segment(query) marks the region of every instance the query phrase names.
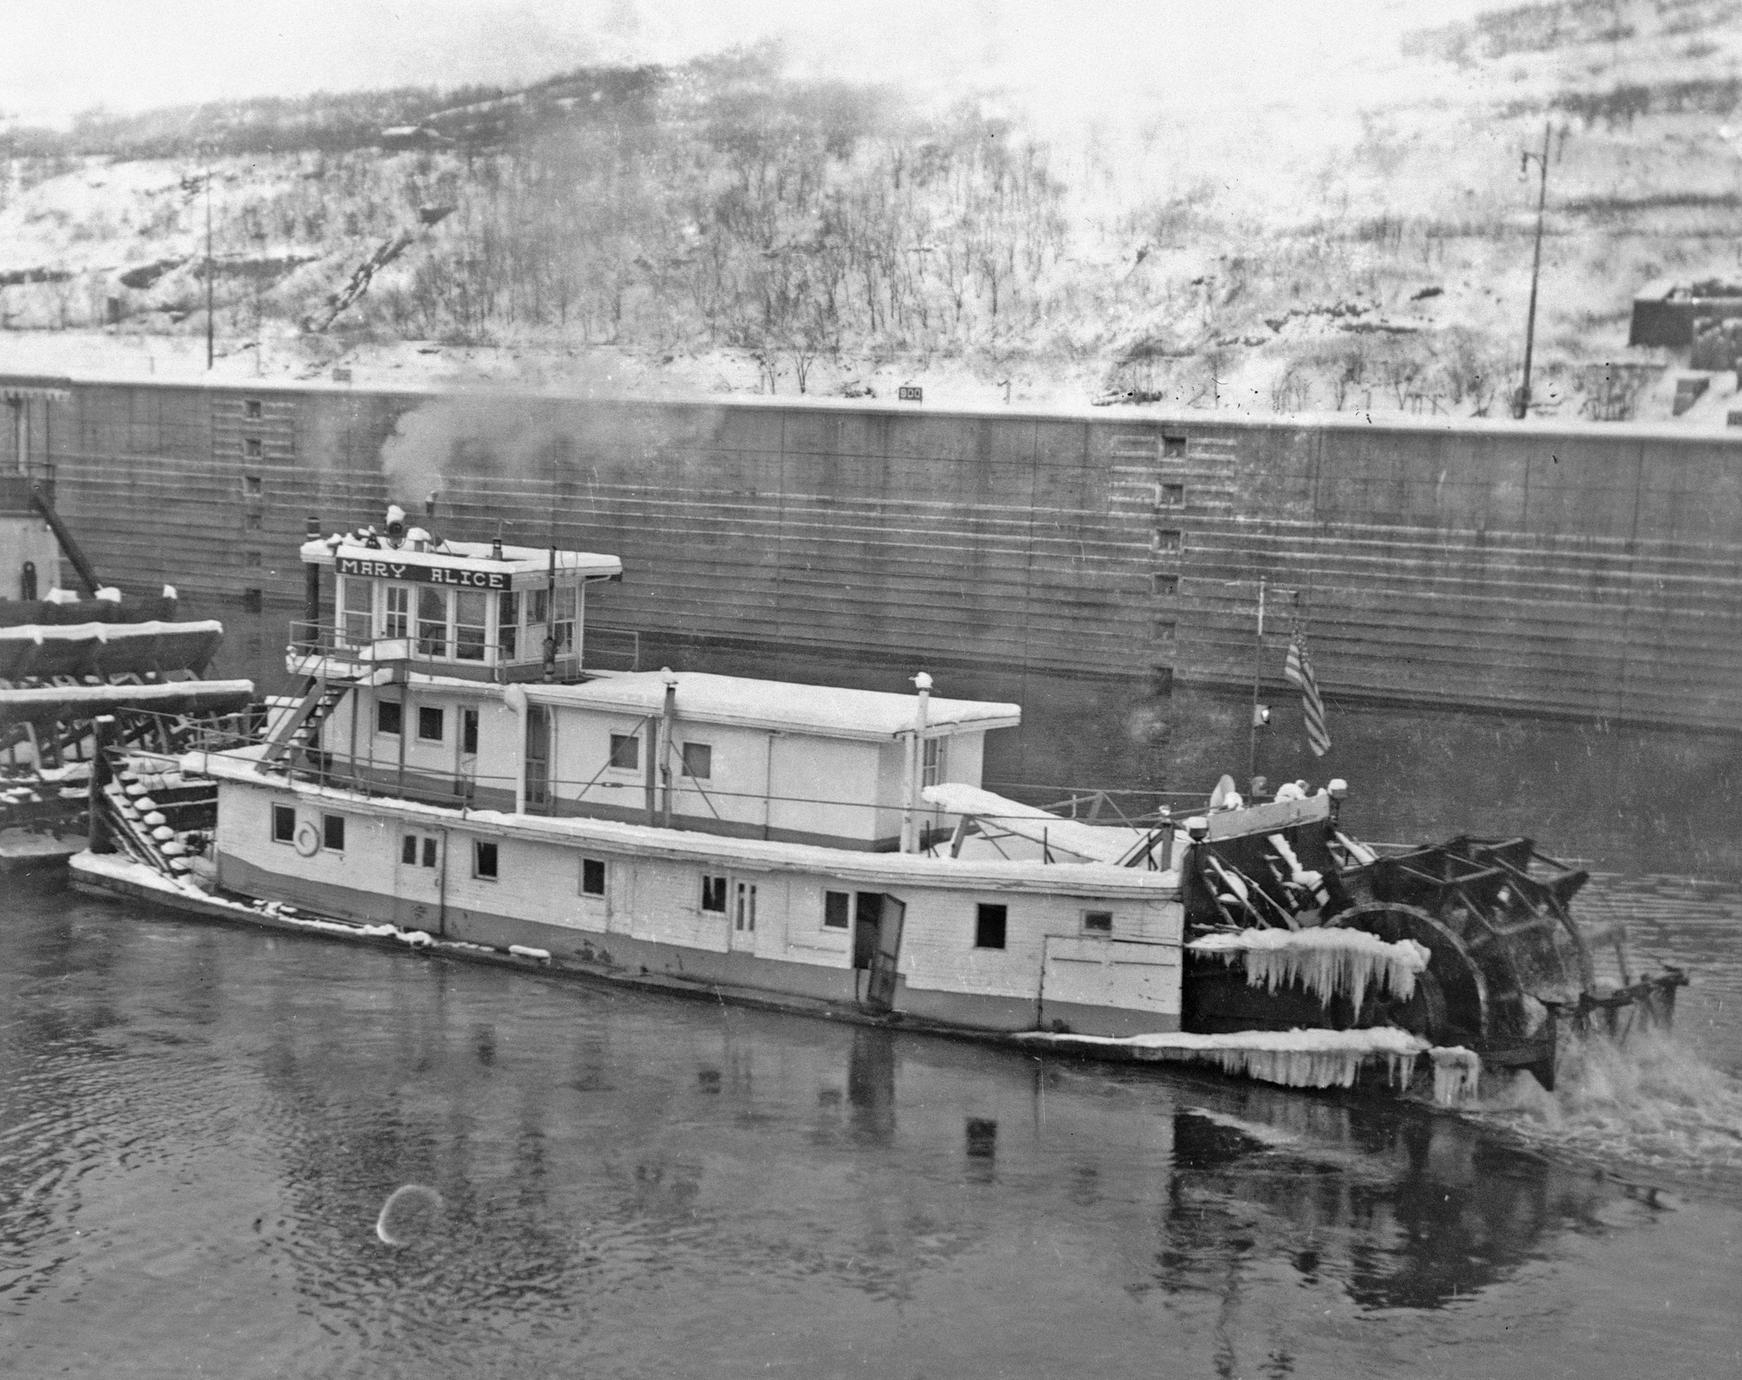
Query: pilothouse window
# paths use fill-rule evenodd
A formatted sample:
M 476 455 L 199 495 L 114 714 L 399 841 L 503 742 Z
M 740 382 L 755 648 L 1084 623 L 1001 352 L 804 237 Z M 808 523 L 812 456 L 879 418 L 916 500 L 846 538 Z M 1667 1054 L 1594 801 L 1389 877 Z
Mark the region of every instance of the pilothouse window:
M 418 598 L 417 649 L 420 655 L 434 657 L 448 657 L 448 591 L 429 587 L 419 589 Z
M 498 597 L 498 643 L 500 659 L 504 661 L 517 660 L 519 612 L 519 595 L 512 591 L 502 591 Z
M 457 660 L 484 661 L 487 641 L 487 594 L 473 591 L 461 591 L 455 595 L 455 656 Z
M 347 576 L 342 582 L 340 635 L 344 643 L 350 646 L 365 646 L 373 640 L 373 609 L 374 587 L 370 580 Z
M 384 601 L 382 626 L 384 637 L 392 639 L 407 638 L 410 634 L 411 586 L 399 584 L 389 584 L 384 587 L 383 597 Z

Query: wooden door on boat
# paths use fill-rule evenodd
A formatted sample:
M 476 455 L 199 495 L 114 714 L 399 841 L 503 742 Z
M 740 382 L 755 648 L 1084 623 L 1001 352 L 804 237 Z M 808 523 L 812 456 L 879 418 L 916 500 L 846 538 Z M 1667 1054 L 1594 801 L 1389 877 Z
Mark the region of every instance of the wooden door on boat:
M 905 902 L 884 892 L 881 896 L 880 914 L 877 925 L 876 948 L 872 954 L 863 1005 L 873 1010 L 889 1011 L 893 1004 L 898 973 L 898 960 L 905 915 Z
M 528 704 L 526 714 L 526 728 L 524 748 L 525 808 L 527 813 L 541 814 L 550 812 L 550 766 L 552 742 L 550 710 L 543 704 Z
M 754 951 L 755 945 L 757 887 L 755 883 L 740 879 L 733 879 L 730 943 L 730 948 L 735 951 Z
M 473 798 L 477 774 L 479 711 L 475 706 L 461 706 L 459 713 L 460 730 L 458 737 L 456 771 L 456 792 L 468 802 Z

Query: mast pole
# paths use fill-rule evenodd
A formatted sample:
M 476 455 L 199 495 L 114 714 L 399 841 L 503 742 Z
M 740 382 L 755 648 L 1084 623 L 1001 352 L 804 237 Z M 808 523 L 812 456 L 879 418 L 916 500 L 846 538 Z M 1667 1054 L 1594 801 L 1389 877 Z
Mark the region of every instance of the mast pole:
M 1265 615 L 1266 579 L 1261 575 L 1258 586 L 1257 612 L 1252 671 L 1251 710 L 1249 718 L 1249 733 L 1248 790 L 1257 774 L 1257 761 L 1260 687 Z

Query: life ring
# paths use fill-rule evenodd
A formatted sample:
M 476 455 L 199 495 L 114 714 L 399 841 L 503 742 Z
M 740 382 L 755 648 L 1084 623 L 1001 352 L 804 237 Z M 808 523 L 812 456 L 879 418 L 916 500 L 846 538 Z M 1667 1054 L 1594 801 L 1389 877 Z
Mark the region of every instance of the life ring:
M 294 837 L 294 846 L 299 855 L 310 858 L 319 850 L 321 841 L 320 832 L 312 822 L 306 820 L 297 827 Z

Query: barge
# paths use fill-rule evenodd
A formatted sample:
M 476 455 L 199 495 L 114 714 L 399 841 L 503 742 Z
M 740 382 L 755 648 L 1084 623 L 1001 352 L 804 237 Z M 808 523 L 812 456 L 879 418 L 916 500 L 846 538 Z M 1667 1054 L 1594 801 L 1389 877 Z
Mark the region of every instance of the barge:
M 1021 722 L 1016 704 L 940 697 L 922 672 L 909 695 L 696 672 L 598 670 L 587 662 L 587 603 L 624 573 L 615 555 L 438 538 L 391 507 L 384 524 L 304 541 L 305 603 L 285 664 L 303 685 L 253 734 L 208 739 L 171 764 L 103 751 L 91 781 L 91 849 L 73 860 L 74 885 L 233 920 L 1099 1058 L 1195 1062 L 1295 1086 L 1418 1085 L 1444 1102 L 1471 1095 L 1480 1069 L 1529 1070 L 1551 1084 L 1558 1038 L 1596 1012 L 1668 1019 L 1679 973 L 1598 991 L 1589 949 L 1568 909 L 1585 876 L 1543 857 L 1529 840 L 1465 839 L 1385 857 L 1352 838 L 1339 819 L 1345 783 L 1289 784 L 1271 801 L 1245 803 L 1224 781 L 1199 814 L 1090 819 L 1005 798 L 981 785 L 986 736 Z M 216 788 L 216 826 L 177 829 L 157 799 L 173 779 Z

